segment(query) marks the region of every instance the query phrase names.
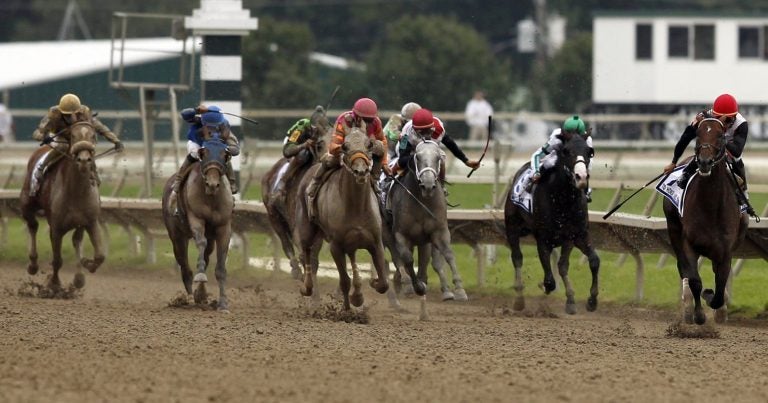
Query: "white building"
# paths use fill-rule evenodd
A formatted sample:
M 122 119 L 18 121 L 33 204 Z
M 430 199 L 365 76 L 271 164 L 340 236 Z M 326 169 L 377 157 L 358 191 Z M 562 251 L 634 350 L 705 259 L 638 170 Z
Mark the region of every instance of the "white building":
M 682 106 L 699 107 L 710 105 L 716 96 L 725 92 L 733 94 L 742 106 L 765 107 L 768 103 L 768 15 L 733 15 L 690 13 L 683 14 L 658 12 L 644 13 L 605 13 L 597 12 L 593 21 L 593 102 L 604 109 L 626 109 L 640 111 L 671 111 Z

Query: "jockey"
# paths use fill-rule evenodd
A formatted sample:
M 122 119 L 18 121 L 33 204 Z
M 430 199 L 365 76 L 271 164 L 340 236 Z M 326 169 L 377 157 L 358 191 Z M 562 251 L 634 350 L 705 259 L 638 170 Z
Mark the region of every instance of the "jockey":
M 414 102 L 407 102 L 401 109 L 401 113 L 392 115 L 386 124 L 383 129 L 388 141 L 388 156 L 390 161 L 393 161 L 397 155 L 397 148 L 404 125 L 412 119 L 414 114 L 417 110 L 422 109 L 420 105 Z
M 422 108 L 415 112 L 411 121 L 405 124 L 403 128 L 398 148 L 398 158 L 392 162 L 392 171 L 395 172 L 406 169 L 412 157 L 413 152 L 421 139 L 428 139 L 443 144 L 451 151 L 454 156 L 460 160 L 467 166 L 473 169 L 479 167 L 479 162 L 474 160 L 469 160 L 464 153 L 452 138 L 446 133 L 444 123 L 438 118 L 433 116 L 432 112 L 427 109 Z M 440 181 L 445 182 L 445 153 L 441 151 Z
M 677 162 L 690 142 L 696 138 L 696 130 L 700 121 L 706 118 L 715 118 L 723 123 L 725 130 L 725 146 L 732 164 L 734 172 L 743 182 L 744 200 L 739 195 L 740 203 L 748 202 L 745 168 L 742 158 L 743 150 L 747 140 L 749 124 L 743 115 L 739 113 L 737 100 L 731 94 L 721 94 L 715 100 L 711 109 L 699 112 L 685 129 L 675 147 L 672 162 L 663 168 L 667 175 L 674 170 Z M 683 170 L 682 175 L 676 184 L 681 188 L 685 188 L 691 176 L 697 170 L 697 164 L 689 163 Z M 748 214 L 753 215 L 754 210 L 748 205 Z
M 334 131 L 328 147 L 328 153 L 321 158 L 321 163 L 307 188 L 308 203 L 311 209 L 324 175 L 332 169 L 340 166 L 342 147 L 346 133 L 345 127 L 351 128 L 356 127 L 365 128 L 367 135 L 371 138 L 380 142 L 383 150 L 387 149 L 387 140 L 383 133 L 381 121 L 377 115 L 378 111 L 376 103 L 371 98 L 360 98 L 355 103 L 352 110 L 344 112 L 336 119 Z M 385 150 L 381 157 L 381 168 L 388 175 L 392 175 L 388 165 L 388 156 Z M 375 154 L 374 160 L 378 158 Z
M 181 184 L 188 174 L 193 163 L 200 159 L 198 153 L 205 140 L 211 139 L 217 132 L 226 143 L 228 153 L 232 156 L 238 155 L 240 151 L 239 142 L 231 131 L 229 123 L 218 106 L 209 106 L 201 105 L 195 108 L 185 108 L 180 113 L 182 119 L 189 123 L 187 149 L 189 153 L 175 175 L 171 193 L 169 197 L 169 209 L 177 213 L 177 199 Z M 238 191 L 231 163 L 228 159 L 225 173 L 230 183 L 231 190 L 234 195 Z
M 547 143 L 533 153 L 531 157 L 530 166 L 534 174 L 528 177 L 524 187 L 529 193 L 534 183 L 538 183 L 542 176 L 541 169 L 549 169 L 555 166 L 557 159 L 557 153 L 563 146 L 565 142 L 569 140 L 576 134 L 583 136 L 587 144 L 591 150 L 591 154 L 594 155 L 594 150 L 591 135 L 587 133 L 585 122 L 577 115 L 565 120 L 561 128 L 557 128 L 551 133 Z M 591 188 L 584 191 L 588 202 L 591 202 Z M 591 167 L 591 165 L 587 167 L 588 171 Z
M 286 185 L 291 182 L 299 169 L 313 159 L 313 148 L 317 142 L 322 141 L 319 137 L 320 133 L 319 129 L 320 125 L 327 125 L 324 108 L 318 104 L 310 119 L 304 118 L 299 120 L 287 131 L 282 152 L 284 157 L 289 161 L 289 165 L 286 171 L 277 181 L 275 185 L 275 190 L 270 199 L 270 201 L 275 207 L 280 208 L 284 207 L 286 192 Z
M 97 133 L 113 143 L 116 151 L 121 151 L 125 148 L 117 136 L 106 126 L 95 117 L 88 106 L 81 104 L 80 99 L 74 94 L 68 93 L 61 97 L 58 105 L 51 107 L 44 118 L 40 121 L 37 129 L 33 132 L 32 137 L 35 141 L 41 141 L 42 145 L 47 144 L 58 152 L 48 152 L 43 160 L 34 171 L 33 188 L 30 189 L 30 196 L 34 196 L 42 180 L 43 174 L 47 168 L 67 154 L 70 146 L 70 133 L 67 129 L 74 123 L 83 121 L 90 122 L 94 127 Z M 93 178 L 96 183 L 100 183 L 97 173 L 94 169 Z

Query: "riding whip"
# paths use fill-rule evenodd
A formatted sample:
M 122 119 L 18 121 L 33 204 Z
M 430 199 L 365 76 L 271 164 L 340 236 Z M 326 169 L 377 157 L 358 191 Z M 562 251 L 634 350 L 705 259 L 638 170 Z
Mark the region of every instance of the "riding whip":
M 388 176 L 391 178 L 405 190 L 405 192 L 409 195 L 428 213 L 433 219 L 437 220 L 436 216 L 432 213 L 432 211 L 417 198 L 406 186 L 399 181 L 395 175 L 390 175 L 392 176 Z
M 228 115 L 236 117 L 248 122 L 258 125 L 259 123 L 258 121 L 254 120 L 235 114 L 221 111 L 209 110 L 206 112 L 213 112 L 220 113 L 224 115 Z
M 479 167 L 480 162 L 482 161 L 487 152 L 492 134 L 492 116 L 489 115 L 488 120 L 488 133 L 485 146 L 482 154 L 478 161 L 478 167 L 471 170 L 467 176 L 467 178 L 471 177 L 471 176 Z
M 638 189 L 623 201 L 615 206 L 602 217 L 605 220 L 622 206 L 629 200 L 641 191 L 652 183 L 653 183 L 666 174 L 667 173 L 663 172 L 652 179 L 642 187 Z

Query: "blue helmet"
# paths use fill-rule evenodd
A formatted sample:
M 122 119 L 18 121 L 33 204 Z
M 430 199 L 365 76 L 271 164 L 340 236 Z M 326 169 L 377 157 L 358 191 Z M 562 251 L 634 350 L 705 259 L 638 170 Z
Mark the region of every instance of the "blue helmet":
M 201 116 L 201 121 L 204 126 L 218 126 L 226 121 L 223 114 L 218 106 L 209 106 L 206 111 Z

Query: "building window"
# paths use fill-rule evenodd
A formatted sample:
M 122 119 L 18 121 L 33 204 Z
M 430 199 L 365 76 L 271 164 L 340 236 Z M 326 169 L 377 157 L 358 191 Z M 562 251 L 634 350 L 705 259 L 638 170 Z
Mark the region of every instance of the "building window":
M 648 24 L 636 24 L 636 60 L 652 60 L 652 25 Z
M 694 59 L 699 60 L 714 60 L 715 56 L 714 34 L 715 30 L 714 25 L 694 25 Z
M 757 58 L 761 57 L 760 36 L 760 29 L 757 27 L 739 27 L 738 34 L 738 53 L 740 58 Z
M 668 53 L 669 57 L 678 57 L 687 58 L 689 55 L 689 28 L 686 26 L 669 26 L 668 45 Z
M 670 58 L 688 58 L 692 56 L 694 60 L 714 60 L 715 54 L 715 29 L 714 25 L 693 25 L 692 29 L 688 26 L 670 26 L 668 33 L 668 54 Z

